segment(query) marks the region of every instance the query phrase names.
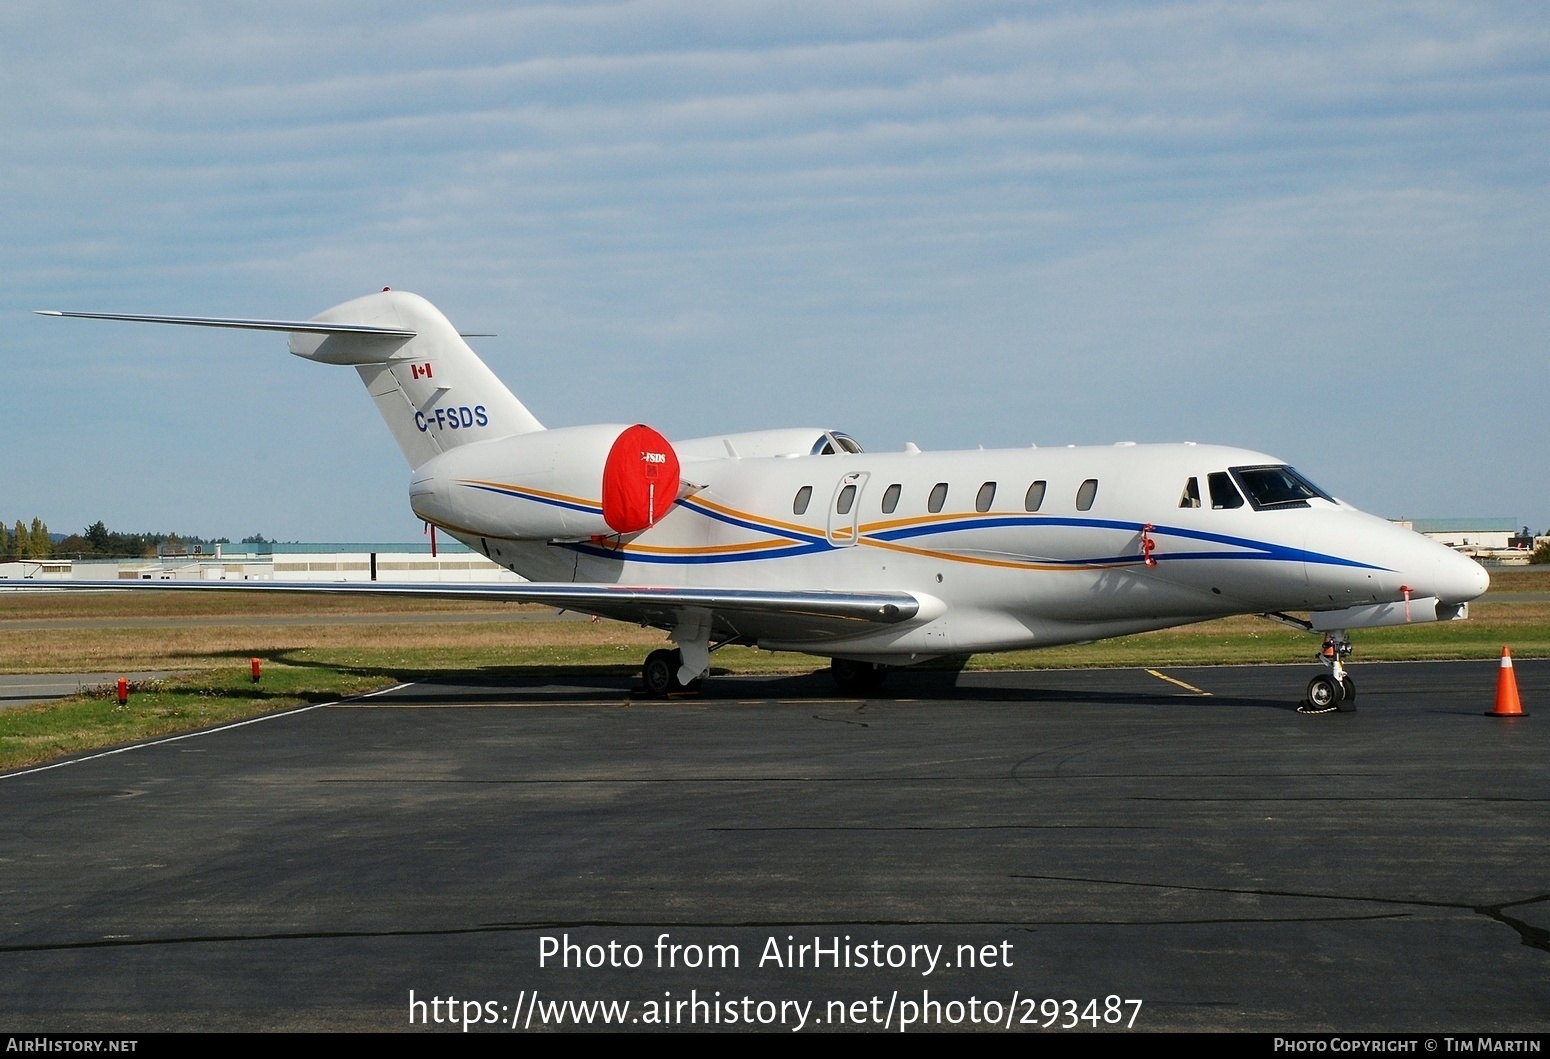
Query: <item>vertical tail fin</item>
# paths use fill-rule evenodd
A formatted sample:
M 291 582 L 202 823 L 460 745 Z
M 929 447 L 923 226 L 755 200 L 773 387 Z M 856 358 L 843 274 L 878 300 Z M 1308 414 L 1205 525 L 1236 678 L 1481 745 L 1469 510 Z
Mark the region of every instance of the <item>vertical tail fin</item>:
M 356 367 L 411 467 L 418 467 L 443 452 L 467 443 L 544 430 L 543 426 L 470 349 L 444 315 L 421 296 L 386 290 L 336 306 L 307 321 L 130 314 L 38 310 L 41 315 L 251 330 L 289 332 L 291 352 L 306 359 Z
M 312 318 L 314 323 L 382 328 L 396 333 L 337 332 L 324 334 L 291 332 L 290 352 L 308 360 L 355 366 L 410 466 L 417 467 L 446 450 L 468 443 L 542 430 L 543 426 L 478 357 L 442 313 L 422 297 L 405 292 L 384 291 L 338 305 Z

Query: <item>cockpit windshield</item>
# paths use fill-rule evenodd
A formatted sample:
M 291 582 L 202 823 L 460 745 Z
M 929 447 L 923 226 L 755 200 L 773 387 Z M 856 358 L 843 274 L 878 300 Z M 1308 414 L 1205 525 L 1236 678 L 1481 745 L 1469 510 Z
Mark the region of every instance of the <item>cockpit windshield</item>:
M 818 455 L 844 453 L 859 453 L 863 451 L 862 446 L 849 435 L 836 431 L 826 431 L 814 444 L 811 451 L 811 455 Z
M 1332 497 L 1288 466 L 1252 466 L 1230 468 L 1231 474 L 1241 487 L 1256 510 L 1307 507 L 1310 499 L 1319 498 L 1333 502 Z

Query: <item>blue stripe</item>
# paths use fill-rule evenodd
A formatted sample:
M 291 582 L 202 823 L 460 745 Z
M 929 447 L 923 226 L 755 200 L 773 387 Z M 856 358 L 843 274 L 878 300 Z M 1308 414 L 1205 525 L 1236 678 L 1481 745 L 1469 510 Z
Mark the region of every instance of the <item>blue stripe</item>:
M 807 543 L 750 554 L 660 555 L 630 551 L 627 545 L 619 549 L 608 549 L 589 544 L 575 543 L 564 545 L 568 549 L 592 556 L 641 563 L 688 565 L 700 565 L 758 561 L 812 554 L 833 549 L 827 542 Z
M 805 533 L 781 527 L 767 525 L 729 515 L 709 509 L 695 503 L 690 498 L 677 500 L 677 504 L 703 516 L 731 525 L 759 532 L 769 533 L 783 538 L 807 542 L 813 544 L 828 544 L 827 538 L 821 535 Z
M 1198 552 L 1161 554 L 1154 556 L 1160 561 L 1178 559 L 1254 559 L 1317 564 L 1379 570 L 1388 569 L 1341 557 L 1218 533 L 1181 528 L 1154 525 L 1150 533 L 1155 537 L 1173 537 L 1234 546 L 1254 553 L 1246 555 L 1241 552 Z M 916 526 L 903 527 L 865 535 L 882 541 L 894 541 L 983 528 L 1008 528 L 1054 526 L 1105 529 L 1124 532 L 1140 533 L 1146 524 L 1109 520 L 1048 516 L 1006 516 L 1000 517 L 958 519 Z M 1054 565 L 1110 564 L 1142 561 L 1138 555 L 1063 560 L 1029 559 Z
M 552 498 L 536 496 L 513 489 L 467 482 L 461 482 L 460 484 L 468 488 L 491 492 L 533 502 L 591 514 L 601 514 L 601 508 L 568 502 Z
M 610 549 L 584 544 L 565 545 L 571 549 L 591 556 L 651 564 L 698 565 L 762 561 L 846 549 L 824 537 L 714 511 L 685 498 L 674 503 L 700 515 L 731 526 L 772 535 L 796 542 L 792 546 L 767 550 L 752 554 L 656 555 L 633 552 L 627 547 Z M 1159 563 L 1188 560 L 1247 560 L 1307 563 L 1383 571 L 1387 568 L 1327 554 L 1235 536 L 1185 528 L 1153 525 L 1153 537 L 1172 537 L 1230 546 L 1244 551 L 1211 551 L 1175 552 L 1153 555 Z M 894 542 L 981 529 L 1067 527 L 1141 533 L 1143 523 L 1058 516 L 1008 515 L 959 518 L 862 534 L 862 539 Z M 1135 565 L 1145 560 L 1138 554 L 1065 559 L 1008 556 L 1006 561 L 1022 561 L 1031 566 L 1085 567 Z M 467 487 L 590 514 L 601 514 L 600 508 L 526 494 L 513 489 L 462 482 Z

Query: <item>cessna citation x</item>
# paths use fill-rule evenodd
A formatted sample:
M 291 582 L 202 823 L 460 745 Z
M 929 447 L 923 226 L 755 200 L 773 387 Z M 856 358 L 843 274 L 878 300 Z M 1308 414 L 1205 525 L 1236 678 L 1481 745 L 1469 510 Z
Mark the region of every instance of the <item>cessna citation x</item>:
M 1190 443 L 988 451 L 870 453 L 845 434 L 817 428 L 779 429 L 670 442 L 646 425 L 613 424 L 546 429 L 485 365 L 440 312 L 420 296 L 386 289 L 300 321 L 49 312 L 53 315 L 288 332 L 293 355 L 356 369 L 411 467 L 409 499 L 416 516 L 532 582 L 514 585 L 240 582 L 136 582 L 136 587 L 371 593 L 533 602 L 665 629 L 677 649 L 653 651 L 642 668 L 648 695 L 696 688 L 718 647 L 735 643 L 829 657 L 834 678 L 847 692 L 873 690 L 891 667 L 987 652 L 1083 642 L 1242 614 L 1264 614 L 1324 635 L 1321 672 L 1309 682 L 1304 710 L 1348 708 L 1356 690 L 1344 667 L 1351 628 L 1457 619 L 1489 583 L 1481 566 L 1441 545 L 1338 501 L 1280 460 L 1252 451 Z

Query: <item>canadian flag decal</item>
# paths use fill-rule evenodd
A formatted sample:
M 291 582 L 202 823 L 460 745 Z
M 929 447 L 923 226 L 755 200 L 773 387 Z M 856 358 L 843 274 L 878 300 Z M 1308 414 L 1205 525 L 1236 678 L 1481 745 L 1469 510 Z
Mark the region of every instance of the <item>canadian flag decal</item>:
M 428 362 L 426 363 L 414 363 L 410 365 L 412 379 L 427 379 L 432 378 L 432 364 Z

